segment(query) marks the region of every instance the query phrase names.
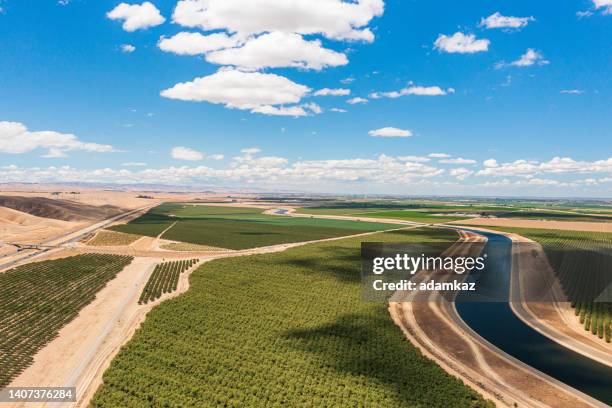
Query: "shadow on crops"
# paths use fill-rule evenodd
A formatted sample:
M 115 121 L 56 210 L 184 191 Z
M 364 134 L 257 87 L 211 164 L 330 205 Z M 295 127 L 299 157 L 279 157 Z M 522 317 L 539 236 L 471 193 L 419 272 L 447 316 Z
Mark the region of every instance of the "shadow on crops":
M 361 283 L 361 249 L 359 245 L 351 246 L 328 244 L 321 246 L 317 246 L 315 250 L 310 251 L 310 247 L 305 247 L 293 253 L 291 257 L 285 257 L 275 260 L 275 264 L 304 269 L 319 274 L 327 274 L 346 282 L 357 283 Z M 438 231 L 428 231 L 429 239 L 436 240 L 447 239 L 447 240 L 439 241 L 441 246 L 450 246 L 455 240 L 448 240 L 448 233 L 442 230 Z M 418 231 L 412 230 L 392 232 L 398 236 L 406 235 L 414 238 Z M 402 237 L 397 237 L 400 242 Z M 423 236 L 424 241 L 428 239 Z
M 289 258 L 283 258 L 281 263 L 280 258 L 277 264 L 304 269 L 319 274 L 330 274 L 343 281 L 356 283 L 360 283 L 360 270 L 361 266 L 360 255 L 360 247 L 349 248 L 341 246 L 325 246 L 323 247 L 318 247 L 315 252 L 304 257 L 297 254 Z
M 146 213 L 140 217 L 133 220 L 128 223 L 131 224 L 153 224 L 164 223 L 176 220 L 175 218 L 169 217 L 163 214 L 155 213 Z
M 402 404 L 411 405 L 428 400 L 428 406 L 448 406 L 448 401 L 454 401 L 456 406 L 474 406 L 472 396 L 461 386 L 458 380 L 450 378 L 437 367 L 426 359 L 406 341 L 387 315 L 386 309 L 372 315 L 344 314 L 333 322 L 312 329 L 292 330 L 284 332 L 283 337 L 289 340 L 291 347 L 322 357 L 316 360 L 342 373 L 357 377 L 365 377 L 364 383 L 383 384 L 386 389 L 391 391 Z M 456 383 L 455 387 L 449 386 L 454 380 Z M 434 387 L 436 383 L 441 384 L 439 388 Z

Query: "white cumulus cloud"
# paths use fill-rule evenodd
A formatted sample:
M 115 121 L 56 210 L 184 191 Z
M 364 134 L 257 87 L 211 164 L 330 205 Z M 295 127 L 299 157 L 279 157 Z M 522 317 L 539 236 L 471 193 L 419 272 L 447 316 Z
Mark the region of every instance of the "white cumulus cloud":
M 497 160 L 493 159 L 488 159 L 483 162 L 484 167 L 489 168 L 493 168 L 498 166 L 498 164 Z
M 445 90 L 438 86 L 419 86 L 413 85 L 411 81 L 408 86 L 403 88 L 398 91 L 378 92 L 374 92 L 369 95 L 372 99 L 379 99 L 383 97 L 390 98 L 398 98 L 402 96 L 410 95 L 421 96 L 443 96 L 449 94 L 451 94 L 455 92 L 454 88 L 449 88 Z
M 332 89 L 328 88 L 324 88 L 319 90 L 318 90 L 313 94 L 316 96 L 345 96 L 350 95 L 351 92 L 350 89 L 342 88 Z
M 158 42 L 158 46 L 162 51 L 174 53 L 180 55 L 200 55 L 212 51 L 234 46 L 238 43 L 238 39 L 234 36 L 229 36 L 224 33 L 216 33 L 205 35 L 195 32 L 180 32 L 171 37 L 167 38 L 162 36 Z
M 522 159 L 511 162 L 499 164 L 495 161 L 496 166 L 487 166 L 483 169 L 478 171 L 477 175 L 482 176 L 491 176 L 502 177 L 514 176 L 527 178 L 531 178 L 541 174 L 557 174 L 572 173 L 576 174 L 593 173 L 612 173 L 612 158 L 594 161 L 578 161 L 568 157 L 555 157 L 548 161 L 543 162 Z
M 496 29 L 500 28 L 513 29 L 520 29 L 528 25 L 530 22 L 535 20 L 533 16 L 525 17 L 503 16 L 499 11 L 487 17 L 481 19 L 480 26 L 485 27 L 488 29 Z
M 229 108 L 248 110 L 262 113 L 279 112 L 270 108 L 278 105 L 297 104 L 311 90 L 307 87 L 296 83 L 280 75 L 255 72 L 247 72 L 231 69 L 221 69 L 212 75 L 196 78 L 191 81 L 176 84 L 172 87 L 162 91 L 161 95 L 167 98 L 188 101 L 206 102 L 223 105 Z
M 430 153 L 428 156 L 428 157 L 433 158 L 448 158 L 452 157 L 448 154 L 446 153 Z
M 453 53 L 474 53 L 487 51 L 490 43 L 489 39 L 476 39 L 475 34 L 465 34 L 460 32 L 456 32 L 451 36 L 440 34 L 434 43 L 434 48 L 442 52 Z
M 368 133 L 369 135 L 375 137 L 409 137 L 414 134 L 409 130 L 401 129 L 393 127 L 384 127 L 379 129 L 371 130 Z
M 543 56 L 540 52 L 535 50 L 536 49 L 529 48 L 520 58 L 510 63 L 510 65 L 519 67 L 523 67 L 530 66 L 535 64 L 540 65 L 545 65 L 549 63 Z
M 136 47 L 130 44 L 122 44 L 120 47 L 123 52 L 126 53 L 131 53 L 135 51 L 136 49 Z
M 107 18 L 114 20 L 123 20 L 123 24 L 122 26 L 124 30 L 130 32 L 155 26 L 157 26 L 164 23 L 165 19 L 160 13 L 160 11 L 150 2 L 146 1 L 141 4 L 133 4 L 121 3 L 112 10 L 107 13 Z
M 244 36 L 275 31 L 308 35 L 319 34 L 331 39 L 373 41 L 374 35 L 367 26 L 373 18 L 382 14 L 384 10 L 383 0 L 361 0 L 350 2 L 339 0 L 230 0 L 181 0 L 177 4 L 172 17 L 174 22 L 183 26 L 200 28 L 206 31 L 215 30 L 224 30 Z
M 248 39 L 244 45 L 234 48 L 228 48 L 211 52 L 206 55 L 206 60 L 211 63 L 222 65 L 230 65 L 248 69 L 291 67 L 297 68 L 319 70 L 329 66 L 335 67 L 348 64 L 348 60 L 344 54 L 322 47 L 320 40 L 306 41 L 300 34 L 281 32 L 272 32 Z
M 38 149 L 46 149 L 47 151 L 42 157 L 51 158 L 66 157 L 66 152 L 79 150 L 83 151 L 103 153 L 104 152 L 113 152 L 117 151 L 112 145 L 84 142 L 80 141 L 75 135 L 51 131 L 29 131 L 25 125 L 18 122 L 0 121 L 0 153 L 17 154 L 26 153 Z
M 243 188 L 245 184 L 267 188 L 307 188 L 313 191 L 346 192 L 362 192 L 374 186 L 377 190 L 392 193 L 403 187 L 413 189 L 423 188 L 424 192 L 432 192 L 434 188 L 441 193 L 447 193 L 452 186 L 458 187 L 453 192 L 466 194 L 467 190 L 482 194 L 483 189 L 489 193 L 496 187 L 500 193 L 517 195 L 523 192 L 541 195 L 546 192 L 542 187 L 564 188 L 563 192 L 584 192 L 584 187 L 593 186 L 590 192 L 602 197 L 610 195 L 612 183 L 612 158 L 590 161 L 580 161 L 567 157 L 555 157 L 547 161 L 521 160 L 499 164 L 495 159 L 488 159 L 486 164 L 479 172 L 463 166 L 446 170 L 429 163 L 430 157 L 414 156 L 390 156 L 382 154 L 375 158 L 340 158 L 320 160 L 303 160 L 291 161 L 284 157 L 260 155 L 260 148 L 250 147 L 241 150 L 240 154 L 215 168 L 200 164 L 154 168 L 142 167 L 113 169 L 108 167 L 80 169 L 69 166 L 58 166 L 23 168 L 16 165 L 0 165 L 0 180 L 7 182 L 96 182 L 130 184 L 134 183 L 177 184 L 235 186 Z M 478 176 L 482 183 L 458 183 L 474 174 Z M 213 159 L 212 155 L 208 156 L 202 154 L 204 158 Z M 500 177 L 493 180 L 484 177 Z M 434 153 L 438 156 L 447 154 Z
M 178 160 L 193 161 L 198 161 L 203 159 L 204 155 L 203 153 L 188 147 L 180 146 L 176 146 L 171 149 L 171 157 Z
M 410 155 L 408 156 L 398 156 L 397 159 L 401 161 L 418 162 L 422 163 L 431 161 L 431 159 L 427 157 L 426 157 Z
M 121 164 L 124 167 L 143 167 L 147 166 L 147 163 L 143 162 L 126 162 Z
M 464 168 L 454 168 L 449 171 L 449 174 L 454 177 L 455 177 L 459 180 L 463 180 L 469 176 L 474 173 L 474 171 Z
M 267 105 L 260 106 L 250 110 L 255 113 L 259 113 L 272 116 L 287 116 L 298 117 L 307 116 L 311 114 L 318 114 L 322 112 L 322 109 L 317 104 L 311 103 L 299 105 L 286 107 L 282 106 L 278 107 Z
M 579 89 L 564 89 L 560 91 L 561 94 L 578 95 L 580 95 L 584 93 L 584 91 Z
M 357 104 L 361 104 L 368 103 L 368 99 L 360 97 L 355 97 L 346 101 L 347 103 L 352 105 Z
M 476 164 L 477 162 L 476 160 L 461 158 L 463 157 L 459 157 L 455 158 L 446 158 L 439 160 L 440 163 L 447 164 Z
M 593 1 L 593 5 L 595 9 L 601 9 L 603 14 L 612 14 L 612 0 L 591 0 Z

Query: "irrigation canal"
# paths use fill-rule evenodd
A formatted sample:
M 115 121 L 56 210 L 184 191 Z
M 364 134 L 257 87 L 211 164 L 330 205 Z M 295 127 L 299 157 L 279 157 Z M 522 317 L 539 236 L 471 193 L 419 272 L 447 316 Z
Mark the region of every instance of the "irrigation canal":
M 484 250 L 488 258 L 483 276 L 490 280 L 485 286 L 490 288 L 492 284 L 506 294 L 506 301 L 484 301 L 477 299 L 469 299 L 461 292 L 456 301 L 457 311 L 466 324 L 487 341 L 522 362 L 608 405 L 612 405 L 612 368 L 591 359 L 564 347 L 536 331 L 526 324 L 513 313 L 509 303 L 510 280 L 512 263 L 512 241 L 508 237 L 498 234 L 479 231 L 472 231 L 488 238 Z M 481 294 L 475 293 L 485 299 L 490 293 Z

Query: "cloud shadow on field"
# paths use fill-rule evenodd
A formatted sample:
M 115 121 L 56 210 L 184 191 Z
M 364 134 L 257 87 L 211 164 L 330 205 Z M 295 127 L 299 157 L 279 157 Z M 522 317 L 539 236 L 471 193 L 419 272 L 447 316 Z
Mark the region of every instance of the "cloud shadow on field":
M 314 252 L 308 256 L 301 257 L 297 254 L 289 259 L 283 259 L 279 264 L 303 269 L 311 271 L 316 271 L 316 273 L 331 274 L 336 278 L 346 282 L 359 283 L 361 279 L 360 251 L 359 247 L 350 248 L 338 246 L 317 247 L 315 254 Z
M 451 400 L 456 407 L 476 407 L 481 406 L 473 394 L 456 386 L 450 387 L 448 381 L 438 381 L 448 375 L 439 367 L 433 364 L 406 340 L 387 314 L 385 306 L 379 305 L 371 305 L 383 309 L 379 313 L 373 310 L 371 314 L 343 314 L 333 322 L 309 329 L 294 329 L 284 333 L 283 337 L 295 348 L 315 355 L 314 364 L 321 364 L 323 369 L 330 367 L 338 371 L 341 375 L 356 378 L 366 378 L 368 382 L 374 382 L 392 394 L 401 405 L 415 406 L 424 400 L 429 401 L 431 407 L 447 407 Z

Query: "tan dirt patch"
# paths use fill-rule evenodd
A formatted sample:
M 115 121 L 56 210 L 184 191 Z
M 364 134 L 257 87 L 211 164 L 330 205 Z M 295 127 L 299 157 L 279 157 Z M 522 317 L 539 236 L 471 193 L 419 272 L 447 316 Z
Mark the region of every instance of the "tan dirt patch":
M 522 228 L 545 229 L 581 231 L 598 232 L 612 232 L 612 223 L 587 222 L 567 221 L 528 220 L 524 219 L 494 218 L 476 218 L 474 219 L 464 220 L 449 222 L 448 224 L 470 225 L 477 226 L 490 226 L 503 227 Z

